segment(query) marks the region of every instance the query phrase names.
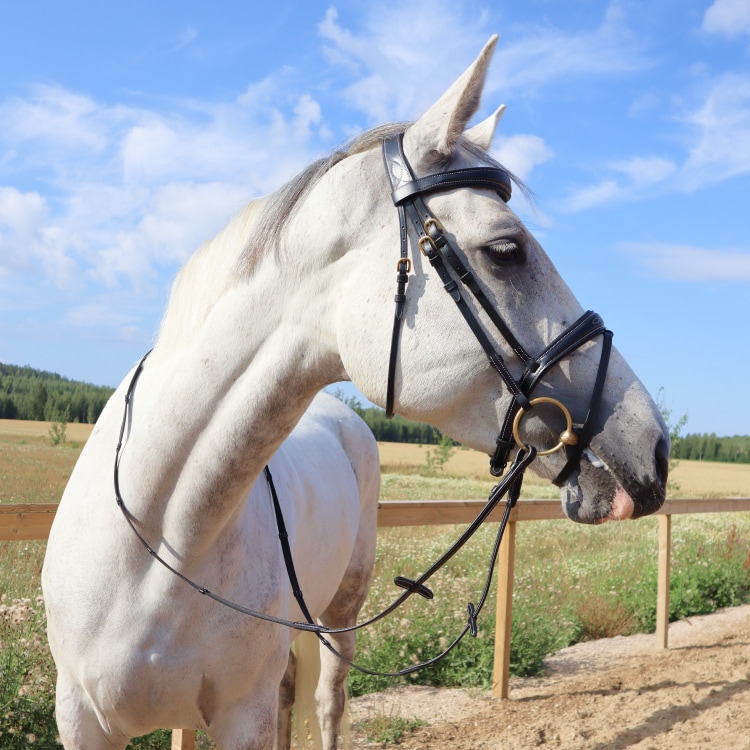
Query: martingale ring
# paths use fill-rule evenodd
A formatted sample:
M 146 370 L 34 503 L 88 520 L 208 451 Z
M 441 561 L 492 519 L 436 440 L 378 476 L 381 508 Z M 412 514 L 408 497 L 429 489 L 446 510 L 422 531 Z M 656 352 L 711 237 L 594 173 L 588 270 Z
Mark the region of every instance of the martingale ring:
M 559 400 L 549 397 L 538 397 L 530 401 L 531 406 L 541 403 L 548 403 L 553 405 L 560 409 L 566 420 L 566 429 L 560 434 L 558 443 L 553 448 L 537 452 L 537 456 L 543 456 L 550 455 L 567 446 L 575 445 L 578 441 L 578 437 L 572 429 L 572 419 L 570 413 L 567 409 Z M 528 450 L 528 446 L 521 440 L 518 430 L 521 418 L 527 412 L 521 407 L 515 417 L 513 423 L 513 429 L 512 434 L 517 446 L 522 450 Z

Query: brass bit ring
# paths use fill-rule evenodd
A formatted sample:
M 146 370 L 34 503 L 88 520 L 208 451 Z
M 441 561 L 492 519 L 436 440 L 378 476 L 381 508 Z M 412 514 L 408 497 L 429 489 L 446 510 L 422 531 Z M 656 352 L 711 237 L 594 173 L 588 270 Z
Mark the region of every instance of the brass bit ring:
M 566 429 L 559 435 L 559 441 L 553 448 L 545 450 L 539 450 L 537 454 L 539 456 L 551 455 L 567 446 L 575 445 L 578 441 L 578 437 L 572 429 L 572 419 L 570 413 L 567 409 L 559 400 L 549 397 L 538 397 L 530 401 L 531 406 L 541 403 L 548 403 L 553 405 L 560 409 L 566 420 Z M 528 447 L 521 439 L 518 432 L 521 419 L 526 412 L 522 407 L 517 413 L 513 422 L 513 437 L 518 447 L 523 450 L 528 450 Z

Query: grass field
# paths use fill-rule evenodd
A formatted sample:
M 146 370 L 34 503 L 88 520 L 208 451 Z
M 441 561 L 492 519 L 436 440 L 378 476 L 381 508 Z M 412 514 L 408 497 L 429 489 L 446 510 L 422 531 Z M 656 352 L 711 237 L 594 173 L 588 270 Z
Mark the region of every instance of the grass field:
M 692 461 L 680 461 L 670 477 L 671 481 L 679 485 L 679 490 L 671 492 L 672 497 L 750 497 L 750 464 L 734 464 Z M 381 469 L 385 475 L 394 474 L 413 475 L 425 466 L 427 452 L 432 447 L 412 444 L 379 443 Z M 456 448 L 439 476 L 473 480 L 483 480 L 487 486 L 492 486 L 493 482 L 488 470 L 489 460 L 486 455 L 466 448 Z M 528 475 L 525 481 L 525 496 L 543 498 L 557 496 L 558 491 L 547 482 Z M 413 499 L 408 497 L 391 497 L 392 491 L 386 479 L 387 496 L 382 499 Z M 471 497 L 482 497 L 485 492 Z M 431 499 L 442 499 L 436 495 Z
M 656 597 L 657 519 L 648 517 L 637 522 L 588 527 L 561 521 L 522 522 L 517 529 L 511 665 L 512 674 L 532 674 L 541 669 L 545 655 L 580 640 L 654 630 Z M 0 750 L 17 746 L 4 744 L 3 733 L 13 721 L 19 732 L 36 730 L 47 721 L 51 738 L 55 735 L 51 698 L 51 677 L 54 671 L 44 637 L 44 616 L 38 581 L 46 542 L 0 542 L 0 706 L 11 707 L 0 719 Z M 357 660 L 370 669 L 392 669 L 431 656 L 454 637 L 465 621 L 466 603 L 478 601 L 496 523 L 483 527 L 475 539 L 429 582 L 436 595 L 431 603 L 414 596 L 400 612 L 360 635 Z M 696 515 L 673 518 L 673 572 L 670 602 L 672 620 L 740 603 L 750 597 L 750 513 Z M 0 420 L 0 503 L 57 502 L 92 426 L 68 424 L 66 443 L 52 447 L 47 424 Z M 427 472 L 427 452 L 436 447 L 381 443 L 382 499 L 484 499 L 495 482 L 488 472 L 487 456 L 458 447 L 443 467 Z M 460 531 L 456 526 L 380 529 L 373 585 L 365 610 L 370 615 L 395 599 L 394 575 L 417 576 L 444 551 Z M 476 638 L 466 638 L 458 649 L 438 665 L 407 680 L 434 685 L 486 686 L 491 682 L 494 634 L 495 589 L 492 585 Z M 681 486 L 672 496 L 693 497 L 750 496 L 750 466 L 681 461 L 672 477 Z M 524 497 L 557 498 L 558 489 L 529 477 L 524 486 Z M 353 675 L 350 683 L 355 694 L 381 689 L 392 681 Z M 169 748 L 167 734 L 134 743 L 139 750 Z
M 67 443 L 53 448 L 49 437 L 50 423 L 0 419 L 0 503 L 25 503 L 58 501 L 83 445 L 93 429 L 93 425 L 67 424 Z M 488 472 L 489 461 L 487 455 L 465 448 L 456 448 L 442 469 L 429 476 L 424 476 L 428 451 L 435 450 L 434 446 L 394 443 L 379 443 L 381 470 L 383 474 L 381 499 L 484 499 L 495 482 Z M 670 478 L 680 488 L 669 493 L 675 497 L 711 497 L 750 496 L 750 464 L 734 464 L 688 461 L 680 461 Z M 524 486 L 523 497 L 544 499 L 558 497 L 558 489 L 528 473 Z

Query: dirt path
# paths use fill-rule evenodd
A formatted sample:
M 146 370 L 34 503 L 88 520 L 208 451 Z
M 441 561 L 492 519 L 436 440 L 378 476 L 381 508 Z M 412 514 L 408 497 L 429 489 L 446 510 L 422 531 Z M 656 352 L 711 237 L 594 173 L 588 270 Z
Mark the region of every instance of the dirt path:
M 543 747 L 583 750 L 691 750 L 695 749 L 750 750 L 750 605 L 672 624 L 670 628 L 670 650 L 656 650 L 653 636 L 619 637 L 573 646 L 549 658 L 546 677 L 511 680 L 511 699 L 500 703 L 483 693 L 415 687 L 398 689 L 353 700 L 353 719 L 381 714 L 426 720 L 430 725 L 405 739 L 400 748 L 440 750 L 516 750 Z M 374 747 L 361 737 L 357 737 L 357 748 Z

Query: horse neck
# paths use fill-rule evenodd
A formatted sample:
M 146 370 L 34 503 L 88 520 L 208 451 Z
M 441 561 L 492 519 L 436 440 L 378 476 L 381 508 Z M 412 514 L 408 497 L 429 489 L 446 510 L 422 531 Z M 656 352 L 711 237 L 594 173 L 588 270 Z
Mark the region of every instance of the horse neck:
M 179 323 L 176 307 L 168 312 L 160 339 L 140 378 L 133 401 L 133 419 L 122 470 L 132 469 L 131 480 L 139 486 L 131 491 L 154 516 L 154 522 L 178 530 L 183 539 L 192 533 L 188 518 L 200 516 L 200 540 L 206 544 L 243 503 L 253 482 L 300 418 L 321 387 L 343 377 L 339 356 L 325 336 L 328 298 L 321 290 L 320 278 L 287 274 L 272 252 L 258 259 L 249 277 L 217 282 L 222 293 L 214 294 L 209 308 L 194 314 L 187 325 Z M 193 269 L 178 282 L 170 307 L 189 299 L 188 276 Z M 209 249 L 194 267 L 208 267 Z
M 185 342 L 194 337 L 219 299 L 235 281 L 235 271 L 247 237 L 252 233 L 264 204 L 265 200 L 257 200 L 246 205 L 214 239 L 206 242 L 196 251 L 178 273 L 172 286 L 168 305 L 161 323 L 154 359 L 160 359 L 183 347 Z

